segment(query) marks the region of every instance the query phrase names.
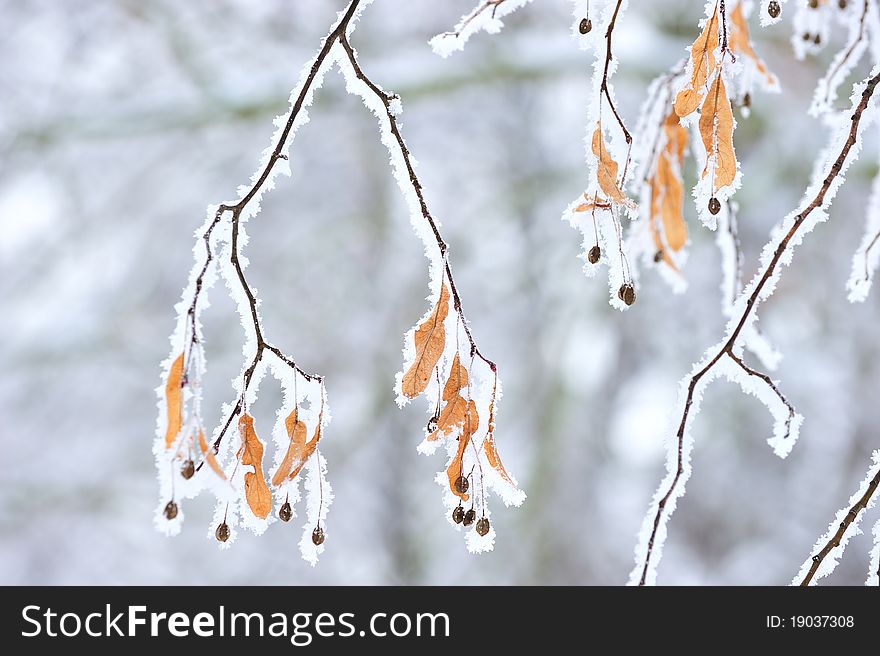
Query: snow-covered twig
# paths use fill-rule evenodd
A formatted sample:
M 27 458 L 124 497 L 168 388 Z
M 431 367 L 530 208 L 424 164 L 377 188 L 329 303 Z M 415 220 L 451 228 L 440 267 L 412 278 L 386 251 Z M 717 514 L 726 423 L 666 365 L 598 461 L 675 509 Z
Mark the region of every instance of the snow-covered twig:
M 847 506 L 838 511 L 827 532 L 817 542 L 814 548 L 814 554 L 803 563 L 798 574 L 792 581 L 792 585 L 807 586 L 832 573 L 850 538 L 858 533 L 858 526 L 864 511 L 872 507 L 876 501 L 874 495 L 880 485 L 880 449 L 873 453 L 872 464 L 859 488 L 851 497 Z
M 812 104 L 809 110 L 809 114 L 816 115 L 823 114 L 831 109 L 837 97 L 837 90 L 861 58 L 867 47 L 866 30 L 866 19 L 871 5 L 870 0 L 864 0 L 857 21 L 851 22 L 849 44 L 846 48 L 837 54 L 828 71 L 817 86 Z
M 482 30 L 490 34 L 497 33 L 503 26 L 501 19 L 532 0 L 481 0 L 474 9 L 463 16 L 453 30 L 437 35 L 430 40 L 430 44 L 434 52 L 445 58 L 454 52 L 463 49 L 471 36 Z

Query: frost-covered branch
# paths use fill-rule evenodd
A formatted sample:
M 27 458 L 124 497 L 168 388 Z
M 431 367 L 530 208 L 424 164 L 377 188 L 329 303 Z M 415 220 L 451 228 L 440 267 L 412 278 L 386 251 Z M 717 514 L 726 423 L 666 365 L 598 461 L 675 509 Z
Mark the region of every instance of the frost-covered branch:
M 871 466 L 859 488 L 851 497 L 848 506 L 839 511 L 824 536 L 817 541 L 813 555 L 804 562 L 798 574 L 792 581 L 792 585 L 808 586 L 833 572 L 850 538 L 858 533 L 858 526 L 864 511 L 872 507 L 876 501 L 874 495 L 880 485 L 880 450 L 874 452 Z M 872 567 L 876 567 L 877 563 L 872 563 Z
M 430 40 L 430 44 L 434 52 L 445 58 L 454 52 L 463 49 L 471 36 L 482 30 L 492 34 L 499 32 L 503 25 L 501 19 L 532 0 L 480 0 L 473 10 L 463 16 L 453 30 L 439 34 Z
M 782 413 L 774 412 L 774 416 L 782 416 L 781 426 L 776 428 L 775 432 L 780 445 L 789 445 L 793 427 L 802 420 L 791 404 L 779 389 L 777 383 L 768 376 L 746 365 L 744 361 L 731 350 L 726 353 L 734 363 L 749 377 L 744 380 L 759 381 L 758 387 L 748 384 L 743 384 L 744 391 L 754 392 L 755 396 L 762 399 L 765 404 L 772 408 L 774 400 L 766 398 L 768 394 L 784 406 Z M 736 382 L 744 381 L 739 377 L 735 377 Z
M 239 187 L 237 200 L 210 207 L 195 249 L 196 262 L 178 308 L 178 325 L 171 337 L 171 354 L 163 367 L 164 385 L 159 388 L 159 414 L 154 452 L 160 481 L 160 504 L 155 518 L 159 529 L 171 535 L 179 532 L 184 515 L 177 500 L 197 495 L 203 489 L 210 488 L 218 499 L 211 534 L 225 548 L 236 539 L 236 518 L 259 534 L 275 519 L 271 512 L 276 500 L 280 505 L 278 517 L 287 523 L 294 515 L 291 503 L 299 500 L 299 481 L 304 479 L 307 494 L 305 526 L 300 546 L 304 558 L 314 564 L 325 540 L 323 521 L 332 497 L 318 443 L 329 418 L 323 377 L 303 370 L 293 359 L 265 338 L 257 295 L 244 274 L 248 263 L 243 251 L 248 239 L 243 224 L 259 212 L 262 194 L 273 188 L 277 173 L 290 174 L 288 162 L 290 144 L 297 129 L 308 121 L 307 109 L 334 59 L 334 46 L 348 32 L 367 1 L 351 0 L 325 39 L 314 59 L 303 69 L 298 85 L 291 94 L 289 112 L 275 121 L 277 129 L 249 185 Z M 234 384 L 234 401 L 223 408 L 225 419 L 215 430 L 210 447 L 206 439 L 200 405 L 205 364 L 200 314 L 207 305 L 206 293 L 220 273 L 236 303 L 246 337 L 243 351 L 247 358 Z M 270 480 L 263 470 L 264 443 L 259 437 L 248 407 L 254 402 L 261 379 L 270 371 L 280 382 L 284 392 L 284 407 L 279 410 L 273 434 L 276 445 L 275 471 Z M 227 437 L 236 419 L 241 445 L 236 449 Z M 311 425 L 312 439 L 307 441 L 307 425 Z
M 616 4 L 605 34 L 606 46 L 606 51 L 600 90 L 604 94 L 608 104 L 622 132 L 628 148 L 623 170 L 620 178 L 619 187 L 625 187 L 629 167 L 631 160 L 632 136 L 620 115 L 614 100 L 609 90 L 608 80 L 610 67 L 613 60 L 612 43 L 612 37 L 621 8 L 625 0 L 617 0 Z
M 398 116 L 402 110 L 398 95 L 387 93 L 366 74 L 349 40 L 344 36 L 339 40 L 345 56 L 338 61 L 349 91 L 360 96 L 377 117 L 383 142 L 388 150 L 395 177 L 404 196 L 409 202 L 413 227 L 423 241 L 430 264 L 431 289 L 437 291 L 429 311 L 407 335 L 404 353 L 407 368 L 397 376 L 398 401 L 401 405 L 419 396 L 426 397 L 431 415 L 419 451 L 430 454 L 443 444 L 449 453 L 446 470 L 437 474 L 437 481 L 446 491 L 444 496 L 451 524 L 474 528 L 465 532 L 468 549 L 473 552 L 488 551 L 494 546 L 495 530 L 490 524 L 487 501 L 490 488 L 500 495 L 506 505 L 520 505 L 526 497 L 502 464 L 495 442 L 495 414 L 501 393 L 496 364 L 480 352 L 464 313 L 460 296 L 449 259 L 448 248 L 430 211 L 410 152 L 402 136 Z M 467 346 L 463 350 L 458 339 L 462 332 Z M 441 373 L 446 380 L 441 393 Z M 465 512 L 463 504 L 469 501 L 471 507 Z M 453 303 L 450 317 L 449 296 Z M 485 367 L 474 367 L 481 361 Z
M 862 0 L 862 4 L 857 21 L 850 22 L 850 30 L 849 45 L 836 55 L 826 75 L 817 86 L 813 102 L 809 111 L 814 115 L 819 115 L 826 112 L 832 107 L 837 95 L 837 90 L 861 58 L 867 47 L 866 30 L 866 20 L 871 4 L 870 0 Z
M 841 130 L 834 136 L 828 151 L 826 174 L 808 189 L 806 206 L 788 217 L 775 232 L 774 236 L 765 247 L 762 257 L 762 268 L 737 301 L 735 315 L 729 323 L 727 335 L 718 345 L 708 350 L 705 358 L 694 366 L 692 373 L 683 380 L 679 405 L 681 409 L 667 463 L 667 475 L 657 492 L 645 520 L 636 554 L 636 566 L 630 577 L 630 583 L 643 585 L 655 582 L 657 564 L 660 558 L 667 531 L 666 525 L 682 494 L 691 470 L 690 457 L 693 444 L 689 429 L 692 417 L 698 412 L 702 394 L 709 382 L 722 373 L 723 362 L 735 355 L 745 331 L 755 322 L 757 309 L 772 293 L 781 274 L 781 267 L 790 263 L 794 249 L 817 223 L 826 218 L 826 208 L 843 181 L 843 175 L 857 154 L 859 127 L 873 119 L 872 112 L 868 112 L 869 104 L 880 78 L 880 72 L 876 71 L 853 93 L 853 108 L 841 120 Z M 795 421 L 781 422 L 792 432 L 789 436 L 774 434 L 774 447 L 779 455 L 786 456 L 796 438 Z
M 698 36 L 690 48 L 690 55 L 652 83 L 634 135 L 627 129 L 612 95 L 609 79 L 618 65 L 612 49 L 612 32 L 629 4 L 624 0 L 603 0 L 598 19 L 605 43 L 582 31 L 581 44 L 595 51 L 593 83 L 597 97 L 591 99 L 588 124 L 591 149 L 587 156 L 590 172 L 587 191 L 567 208 L 563 217 L 582 232 L 586 273 L 592 277 L 601 263 L 608 266 L 611 305 L 622 310 L 635 301 L 639 259 L 654 264 L 678 293 L 685 288 L 684 270 L 688 232 L 683 210 L 685 157 L 690 151 L 701 170 L 692 193 L 702 222 L 714 230 L 720 213 L 740 184 L 742 172 L 734 150 L 734 133 L 737 123 L 732 110 L 740 106 L 745 117 L 755 88 L 777 92 L 779 82 L 753 48 L 748 23 L 751 4 L 740 0 L 706 0 Z M 602 110 L 607 105 L 622 134 L 611 133 L 610 144 L 604 138 Z M 632 165 L 642 168 L 628 186 L 638 204 L 623 195 Z M 624 229 L 622 217 L 639 218 Z
M 424 244 L 430 264 L 431 286 L 442 300 L 450 289 L 453 309 L 449 326 L 456 340 L 445 340 L 445 320 L 449 309 L 440 302 L 426 317 L 427 328 L 409 331 L 406 342 L 415 341 L 417 354 L 404 350 L 411 369 L 397 379 L 400 400 L 435 393 L 430 381 L 448 368 L 450 380 L 442 394 L 448 403 L 441 416 L 439 399 L 427 440 L 453 450 L 448 467 L 448 495 L 459 504 L 471 498 L 470 521 L 455 522 L 474 527 L 466 536 L 472 552 L 491 549 L 495 533 L 490 527 L 486 502 L 489 487 L 497 489 L 507 503 L 521 503 L 524 496 L 502 465 L 494 441 L 495 414 L 501 394 L 496 365 L 479 350 L 463 312 L 459 290 L 452 273 L 447 246 L 428 207 L 414 161 L 402 137 L 397 116 L 402 111 L 399 96 L 387 94 L 364 73 L 349 39 L 356 20 L 371 0 L 350 0 L 312 61 L 303 68 L 287 114 L 276 119 L 276 133 L 249 185 L 239 187 L 237 200 L 212 206 L 195 248 L 196 262 L 179 308 L 178 327 L 171 339 L 172 351 L 163 368 L 164 385 L 158 389 L 160 410 L 154 452 L 160 479 L 161 501 L 156 517 L 159 528 L 170 535 L 179 531 L 183 515 L 177 500 L 192 496 L 209 486 L 218 498 L 211 535 L 225 548 L 235 540 L 236 518 L 259 535 L 275 518 L 271 509 L 278 505 L 277 518 L 287 523 L 294 515 L 293 505 L 300 497 L 299 482 L 305 480 L 307 520 L 300 546 L 304 558 L 314 564 L 326 538 L 324 518 L 333 498 L 318 445 L 330 417 L 323 377 L 303 370 L 289 354 L 267 340 L 260 315 L 260 300 L 246 277 L 246 222 L 259 212 L 262 193 L 273 188 L 276 173 L 289 174 L 289 150 L 297 129 L 308 122 L 308 109 L 327 72 L 335 63 L 343 75 L 348 92 L 359 95 L 380 119 L 382 140 L 388 149 L 396 179 L 411 208 L 411 222 Z M 199 312 L 208 305 L 204 294 L 220 273 L 236 303 L 246 337 L 242 370 L 234 382 L 234 400 L 223 408 L 224 421 L 215 429 L 210 448 L 205 439 L 200 408 L 204 360 Z M 284 394 L 283 407 L 278 410 L 273 435 L 276 445 L 273 472 L 263 473 L 264 446 L 249 411 L 266 372 L 279 380 Z M 470 375 L 459 360 L 459 332 L 465 336 Z M 229 437 L 235 421 L 241 440 L 237 448 Z M 465 494 L 472 480 L 476 489 L 473 495 Z

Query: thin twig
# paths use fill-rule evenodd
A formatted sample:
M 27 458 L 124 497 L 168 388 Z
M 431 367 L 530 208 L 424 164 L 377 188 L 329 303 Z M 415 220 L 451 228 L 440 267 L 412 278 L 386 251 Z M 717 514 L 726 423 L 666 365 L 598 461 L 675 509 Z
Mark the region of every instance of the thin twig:
M 729 350 L 727 354 L 739 367 L 749 375 L 759 379 L 765 383 L 768 387 L 788 409 L 788 416 L 785 423 L 785 434 L 782 440 L 786 440 L 790 437 L 791 425 L 796 415 L 795 409 L 779 389 L 776 383 L 767 375 L 751 368 L 739 357 Z
M 612 49 L 612 35 L 623 0 L 618 0 L 616 5 L 605 35 L 606 43 L 606 53 L 602 80 L 600 88 L 600 94 L 604 94 L 615 118 L 625 138 L 627 145 L 627 155 L 622 174 L 619 187 L 623 188 L 631 159 L 632 143 L 633 139 L 618 111 L 611 97 L 608 85 L 608 77 L 610 65 L 613 58 Z
M 812 564 L 804 578 L 800 583 L 800 586 L 808 586 L 816 574 L 823 561 L 833 549 L 839 546 L 842 538 L 849 527 L 857 518 L 859 514 L 866 509 L 870 500 L 880 484 L 880 470 L 870 481 L 866 491 L 849 510 L 835 533 L 822 549 L 812 557 Z
M 504 4 L 508 0 L 486 0 L 481 4 L 457 26 L 455 31 L 450 31 L 443 33 L 443 36 L 458 37 L 473 21 L 490 8 L 492 9 L 492 18 L 495 18 L 496 13 L 500 5 Z
M 867 247 L 865 251 L 865 279 L 866 281 L 870 280 L 871 274 L 870 270 L 869 255 L 870 251 L 880 242 L 880 232 L 878 232 L 873 238 Z
M 855 40 L 850 45 L 842 58 L 831 72 L 827 75 L 827 85 L 825 99 L 826 105 L 830 100 L 832 89 L 833 79 L 853 54 L 856 48 L 864 37 L 865 25 L 865 21 L 869 6 L 869 0 L 864 0 L 863 10 L 860 17 L 858 34 Z

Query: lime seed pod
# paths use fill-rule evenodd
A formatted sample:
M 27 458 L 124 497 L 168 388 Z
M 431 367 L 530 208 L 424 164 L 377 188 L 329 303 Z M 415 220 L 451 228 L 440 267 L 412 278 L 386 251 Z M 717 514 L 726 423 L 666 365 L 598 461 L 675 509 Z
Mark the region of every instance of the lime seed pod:
M 290 503 L 286 500 L 279 510 L 279 517 L 282 521 L 287 522 L 291 519 L 292 515 L 292 511 Z
M 632 284 L 626 283 L 619 288 L 618 292 L 618 296 L 628 307 L 634 304 L 636 298 L 635 294 L 635 290 Z
M 488 518 L 482 517 L 477 521 L 476 528 L 477 533 L 481 536 L 485 536 L 489 532 L 490 524 Z

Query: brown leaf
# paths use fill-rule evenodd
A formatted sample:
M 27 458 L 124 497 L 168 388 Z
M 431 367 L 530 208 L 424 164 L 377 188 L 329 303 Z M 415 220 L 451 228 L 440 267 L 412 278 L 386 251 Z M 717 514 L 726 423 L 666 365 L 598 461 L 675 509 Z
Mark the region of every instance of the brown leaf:
M 584 192 L 585 203 L 578 204 L 574 209 L 573 212 L 583 212 L 592 211 L 596 209 L 610 209 L 611 205 L 608 201 L 601 197 L 594 195 L 592 196 Z
M 755 66 L 759 73 L 766 77 L 768 83 L 772 85 L 776 85 L 776 77 L 768 69 L 766 65 L 753 48 L 751 42 L 748 24 L 743 12 L 743 6 L 740 2 L 731 13 L 731 17 L 733 25 L 730 36 L 729 45 L 732 51 L 741 54 L 754 62 Z
M 449 401 L 461 390 L 466 388 L 469 384 L 468 371 L 460 362 L 459 353 L 456 351 L 452 365 L 449 377 L 444 387 L 442 397 L 444 401 Z
M 712 84 L 703 105 L 699 122 L 699 128 L 703 143 L 709 156 L 715 156 L 714 178 L 712 187 L 714 192 L 731 184 L 736 176 L 737 164 L 733 144 L 734 118 L 722 75 L 719 71 Z M 708 174 L 709 161 L 701 174 L 703 178 Z
M 457 395 L 445 404 L 438 419 L 437 429 L 426 438 L 431 442 L 451 434 L 457 427 L 462 425 L 465 419 L 467 404 L 464 398 L 459 395 Z
M 679 118 L 674 110 L 665 119 L 663 125 L 664 132 L 667 140 L 666 151 L 675 156 L 676 160 L 680 167 L 683 161 L 685 150 L 689 140 L 689 131 L 680 124 Z
M 592 152 L 598 159 L 598 182 L 601 189 L 611 201 L 619 203 L 627 203 L 627 199 L 618 185 L 617 179 L 618 171 L 618 164 L 611 156 L 604 141 L 601 127 L 601 123 L 597 122 L 597 126 L 592 137 Z
M 165 440 L 166 448 L 171 448 L 183 425 L 182 404 L 182 384 L 184 365 L 184 356 L 182 352 L 173 362 L 170 368 L 165 388 L 167 411 L 167 427 Z
M 677 252 L 682 249 L 686 242 L 687 236 L 687 229 L 683 214 L 684 187 L 682 182 L 675 173 L 669 160 L 668 154 L 664 152 L 660 156 L 657 163 L 657 172 L 656 177 L 663 193 L 662 197 L 661 212 L 662 221 L 667 244 L 672 251 Z
M 696 110 L 700 102 L 710 72 L 714 70 L 716 65 L 714 51 L 719 41 L 719 29 L 717 8 L 691 47 L 691 62 L 692 66 L 691 77 L 687 86 L 678 93 L 674 103 L 675 113 L 681 118 L 688 116 Z
M 487 460 L 492 467 L 500 474 L 502 478 L 510 484 L 515 486 L 514 482 L 507 472 L 502 463 L 496 447 L 494 436 L 495 425 L 494 412 L 494 407 L 497 389 L 497 378 L 496 378 L 489 406 L 488 432 L 483 444 Z
M 505 481 L 514 486 L 515 484 L 511 477 L 510 477 L 502 463 L 495 444 L 494 435 L 494 431 L 490 431 L 486 437 L 483 444 L 487 460 L 492 467 L 498 472 Z
M 289 481 L 295 479 L 299 474 L 305 464 L 315 451 L 318 443 L 321 438 L 322 433 L 319 418 L 319 422 L 312 439 L 304 447 L 301 459 L 295 467 L 288 477 Z
M 209 466 L 221 479 L 226 480 L 225 474 L 217 461 L 212 449 L 209 449 L 206 442 L 203 431 L 199 428 L 198 435 L 198 439 L 199 447 L 205 459 Z
M 458 493 L 455 488 L 455 483 L 458 477 L 462 475 L 462 463 L 465 450 L 467 447 L 473 434 L 477 429 L 479 425 L 479 419 L 475 403 L 472 399 L 467 405 L 466 417 L 464 419 L 457 452 L 447 469 L 447 474 L 451 491 L 464 501 L 469 500 L 469 495 L 465 493 Z
M 658 181 L 658 178 L 656 174 L 650 178 L 651 190 L 651 199 L 649 221 L 649 227 L 655 248 L 661 253 L 662 261 L 676 272 L 680 272 L 680 269 L 670 257 L 662 240 L 658 226 L 658 221 L 661 215 L 662 200 L 662 189 Z
M 244 479 L 246 500 L 251 510 L 258 518 L 265 519 L 271 510 L 272 502 L 272 495 L 264 476 L 262 463 L 264 450 L 263 444 L 259 439 L 253 427 L 253 418 L 245 413 L 240 419 L 238 425 L 242 440 L 242 446 L 241 465 L 253 465 L 254 471 L 245 473 Z
M 412 399 L 423 393 L 427 386 L 434 368 L 439 360 L 445 347 L 445 332 L 444 321 L 448 315 L 449 305 L 449 294 L 444 281 L 441 288 L 440 298 L 431 314 L 419 325 L 414 334 L 416 355 L 413 363 L 402 379 L 402 393 L 408 398 Z
M 302 462 L 306 444 L 307 434 L 307 428 L 305 423 L 298 419 L 298 412 L 295 407 L 285 420 L 285 424 L 290 441 L 286 454 L 272 478 L 272 485 L 278 487 L 289 476 L 296 463 Z

